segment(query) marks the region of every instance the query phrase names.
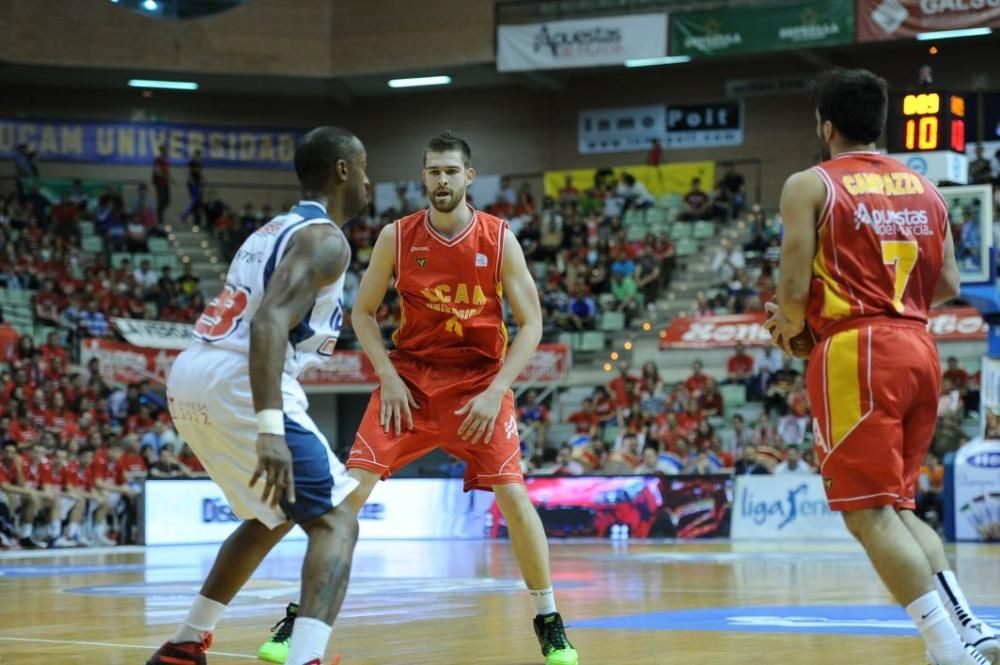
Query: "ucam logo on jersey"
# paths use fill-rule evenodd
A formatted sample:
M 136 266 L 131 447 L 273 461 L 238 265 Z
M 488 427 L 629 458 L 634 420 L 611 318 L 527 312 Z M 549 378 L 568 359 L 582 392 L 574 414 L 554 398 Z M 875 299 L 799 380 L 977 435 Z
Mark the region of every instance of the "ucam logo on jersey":
M 926 210 L 916 209 L 891 210 L 876 208 L 869 209 L 862 201 L 855 209 L 854 219 L 856 231 L 863 225 L 868 226 L 878 235 L 896 235 L 897 230 L 905 235 L 931 236 L 933 232 L 928 223 L 928 214 Z
M 481 253 L 477 253 L 475 259 L 475 263 L 476 267 L 487 267 L 488 263 L 488 259 L 485 255 Z

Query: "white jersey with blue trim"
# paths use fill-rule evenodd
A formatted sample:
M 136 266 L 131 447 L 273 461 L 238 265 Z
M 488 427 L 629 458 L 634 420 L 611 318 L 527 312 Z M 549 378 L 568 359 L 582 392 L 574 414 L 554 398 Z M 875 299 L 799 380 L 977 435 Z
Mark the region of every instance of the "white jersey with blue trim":
M 250 323 L 261 303 L 265 290 L 293 235 L 303 229 L 313 225 L 332 224 L 323 205 L 314 201 L 300 201 L 290 212 L 274 217 L 270 222 L 256 231 L 243 243 L 230 265 L 224 290 L 210 302 L 195 325 L 193 336 L 204 345 L 250 354 Z M 312 306 L 303 319 L 289 332 L 284 372 L 295 378 L 308 367 L 322 363 L 332 355 L 343 324 L 343 297 L 344 275 L 335 282 L 320 290 Z

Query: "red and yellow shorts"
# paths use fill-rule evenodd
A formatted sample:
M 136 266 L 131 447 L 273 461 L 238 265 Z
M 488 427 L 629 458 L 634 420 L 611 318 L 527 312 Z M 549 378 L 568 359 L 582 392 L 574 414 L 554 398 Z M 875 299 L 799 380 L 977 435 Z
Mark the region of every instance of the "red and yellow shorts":
M 898 509 L 913 509 L 919 469 L 930 447 L 935 431 L 941 372 L 936 345 L 921 324 L 879 324 L 836 332 L 818 345 L 811 356 L 807 374 L 807 387 L 812 408 L 815 448 L 831 509 L 840 511 L 892 506 Z
M 452 366 L 436 366 L 416 361 L 393 358 L 394 367 L 411 391 L 420 408 L 411 409 L 414 428 L 397 436 L 394 428 L 387 434 L 380 424 L 380 388 L 373 393 L 363 417 L 346 465 L 350 468 L 362 468 L 377 474 L 384 480 L 397 470 L 438 447 L 465 462 L 465 490 L 478 489 L 489 490 L 495 485 L 522 481 L 520 443 L 512 392 L 508 391 L 503 400 L 491 437 L 485 443 L 469 443 L 458 437 L 458 430 L 467 415 L 454 413 L 490 385 L 498 369 L 495 365 L 484 371 L 481 367 L 465 369 Z

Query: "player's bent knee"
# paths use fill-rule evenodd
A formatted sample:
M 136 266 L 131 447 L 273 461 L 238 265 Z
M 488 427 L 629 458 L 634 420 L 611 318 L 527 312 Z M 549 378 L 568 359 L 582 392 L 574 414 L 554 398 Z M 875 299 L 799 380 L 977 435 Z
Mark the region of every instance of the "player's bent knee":
M 848 530 L 854 537 L 863 542 L 873 534 L 879 527 L 882 521 L 894 515 L 891 508 L 886 506 L 842 512 L 845 525 Z
M 300 524 L 310 538 L 320 534 L 332 534 L 337 537 L 349 539 L 352 544 L 357 541 L 359 530 L 357 514 L 352 508 L 344 504 L 340 504 L 317 518 Z

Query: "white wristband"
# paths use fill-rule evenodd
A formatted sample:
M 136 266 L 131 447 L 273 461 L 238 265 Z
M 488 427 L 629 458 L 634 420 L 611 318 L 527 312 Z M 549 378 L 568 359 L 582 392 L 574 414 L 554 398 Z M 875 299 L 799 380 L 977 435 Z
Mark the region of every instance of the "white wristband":
M 284 422 L 284 415 L 282 410 L 278 409 L 264 409 L 256 414 L 258 422 L 258 432 L 261 434 L 269 434 L 281 436 L 285 435 Z

